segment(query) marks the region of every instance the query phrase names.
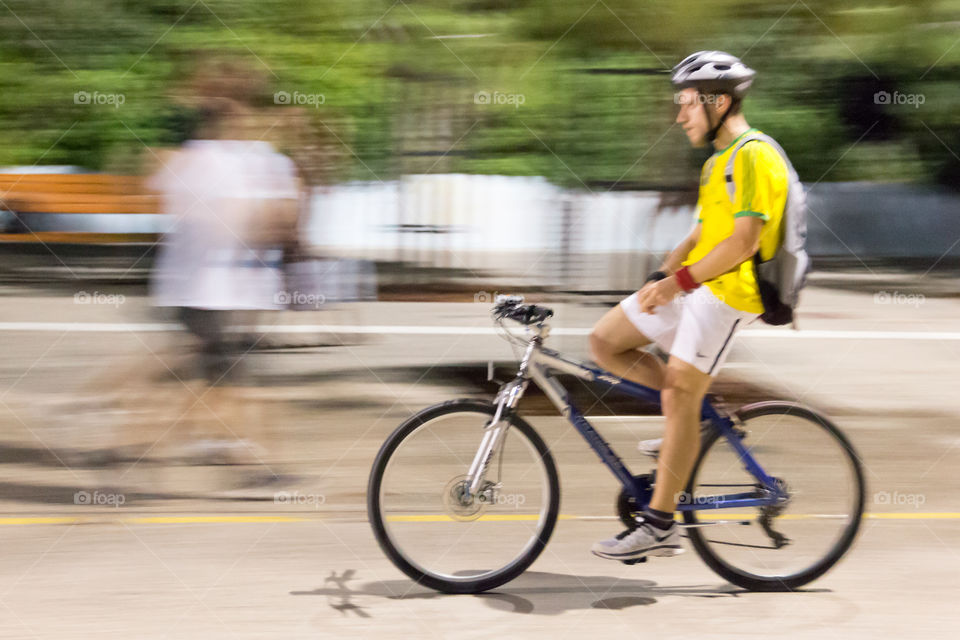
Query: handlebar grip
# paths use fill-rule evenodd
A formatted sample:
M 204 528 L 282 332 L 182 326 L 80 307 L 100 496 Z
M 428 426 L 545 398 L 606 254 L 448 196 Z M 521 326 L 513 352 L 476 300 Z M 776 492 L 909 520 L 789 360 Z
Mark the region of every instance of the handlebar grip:
M 553 316 L 553 311 L 548 308 L 535 305 L 515 305 L 501 311 L 497 316 L 510 319 L 525 325 L 528 325 L 542 322 L 548 318 Z

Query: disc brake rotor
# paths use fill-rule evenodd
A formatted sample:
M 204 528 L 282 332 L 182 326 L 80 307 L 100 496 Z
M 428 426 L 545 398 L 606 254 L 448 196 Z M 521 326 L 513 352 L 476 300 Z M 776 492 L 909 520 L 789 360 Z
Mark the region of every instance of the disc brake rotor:
M 481 492 L 468 498 L 469 482 L 466 476 L 457 476 L 447 483 L 443 491 L 443 501 L 449 516 L 455 520 L 464 522 L 476 520 L 486 511 L 487 503 L 480 500 Z

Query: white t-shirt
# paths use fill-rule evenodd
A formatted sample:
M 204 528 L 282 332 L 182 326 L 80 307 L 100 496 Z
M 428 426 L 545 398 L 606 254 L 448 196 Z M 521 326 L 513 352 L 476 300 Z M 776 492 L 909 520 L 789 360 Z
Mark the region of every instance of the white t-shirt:
M 280 249 L 252 249 L 244 239 L 252 221 L 246 217 L 261 210 L 257 205 L 262 200 L 297 197 L 296 171 L 290 159 L 274 150 L 270 144 L 262 141 L 198 140 L 187 142 L 175 156 L 150 179 L 149 186 L 162 194 L 164 211 L 174 220 L 159 250 L 151 284 L 151 292 L 157 305 L 230 310 L 283 308 L 278 302 L 283 286 Z

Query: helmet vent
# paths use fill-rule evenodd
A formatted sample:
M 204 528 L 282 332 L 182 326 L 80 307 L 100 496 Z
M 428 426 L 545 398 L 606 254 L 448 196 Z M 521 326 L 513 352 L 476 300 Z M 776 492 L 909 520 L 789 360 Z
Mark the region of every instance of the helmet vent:
M 672 70 L 671 81 L 677 89 L 694 88 L 705 90 L 727 92 L 737 98 L 744 97 L 751 85 L 756 73 L 736 57 L 722 51 L 700 51 L 687 57 Z

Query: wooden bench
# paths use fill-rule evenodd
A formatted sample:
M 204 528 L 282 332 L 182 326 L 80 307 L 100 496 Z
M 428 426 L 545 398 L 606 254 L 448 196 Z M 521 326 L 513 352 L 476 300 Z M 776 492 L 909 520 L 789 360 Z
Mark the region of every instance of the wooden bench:
M 0 174 L 0 196 L 5 208 L 19 214 L 160 214 L 160 201 L 158 195 L 150 193 L 145 184 L 145 178 L 138 176 L 103 174 Z M 105 233 L 85 231 L 24 231 L 16 233 L 0 233 L 0 242 L 78 243 L 82 244 L 148 242 L 156 240 L 157 233 Z

